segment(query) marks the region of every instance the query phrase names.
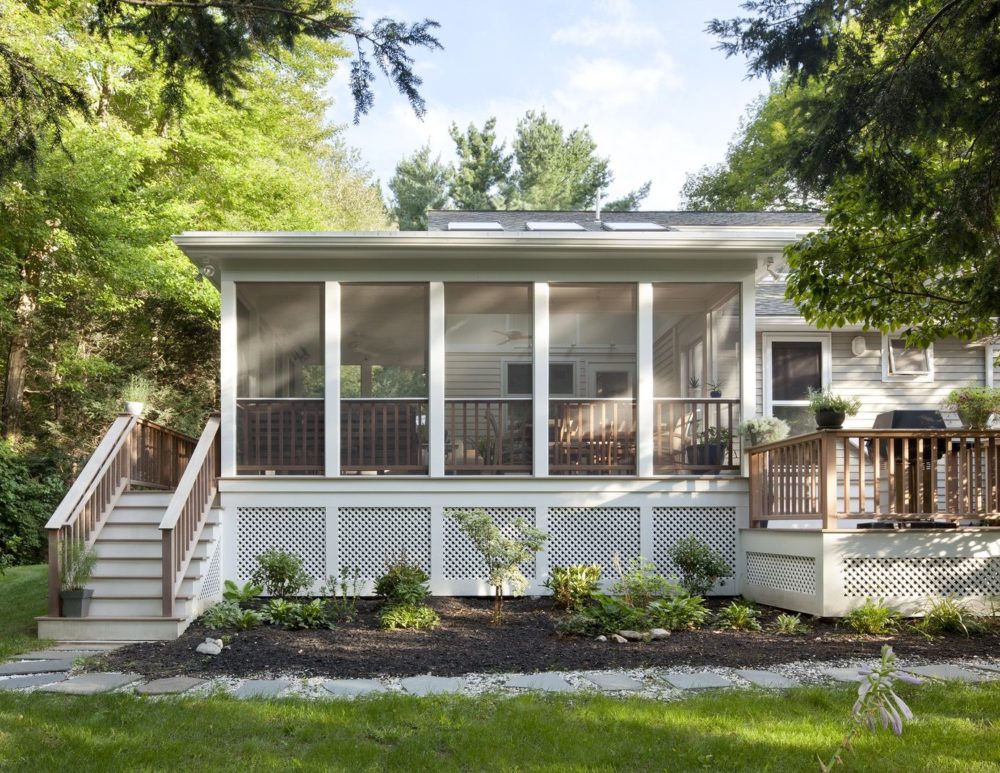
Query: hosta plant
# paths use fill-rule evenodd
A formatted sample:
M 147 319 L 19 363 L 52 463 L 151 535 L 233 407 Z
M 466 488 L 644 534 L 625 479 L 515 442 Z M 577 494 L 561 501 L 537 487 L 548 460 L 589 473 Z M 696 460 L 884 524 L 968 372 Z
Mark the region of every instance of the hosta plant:
M 648 619 L 649 627 L 658 627 L 673 631 L 694 630 L 703 626 L 709 616 L 709 612 L 700 596 L 682 594 L 652 602 L 648 608 Z
M 750 601 L 735 599 L 721 609 L 716 616 L 716 626 L 721 629 L 743 631 L 760 631 L 762 627 L 760 621 L 760 612 Z
M 263 590 L 262 586 L 249 582 L 241 586 L 231 580 L 224 580 L 223 599 L 240 604 L 246 603 L 261 594 Z
M 383 628 L 391 630 L 396 629 L 429 629 L 439 627 L 440 619 L 437 613 L 428 606 L 397 605 L 383 609 L 380 614 L 380 623 Z
M 864 604 L 851 612 L 844 618 L 844 622 L 856 633 L 866 635 L 887 635 L 895 632 L 899 627 L 902 621 L 902 615 L 879 599 L 875 600 L 869 597 Z
M 597 591 L 602 569 L 598 563 L 587 565 L 573 565 L 565 567 L 553 567 L 543 585 L 552 592 L 556 606 L 571 611 L 579 610 L 591 599 Z
M 801 616 L 797 614 L 780 613 L 775 619 L 772 625 L 771 629 L 774 633 L 788 635 L 807 633 L 810 631 L 810 627 L 802 621 Z
M 241 609 L 237 603 L 230 601 L 223 601 L 209 609 L 202 617 L 202 622 L 208 629 L 215 629 L 226 628 L 240 630 L 249 630 L 263 623 L 265 618 L 262 614 L 254 610 L 246 609 Z

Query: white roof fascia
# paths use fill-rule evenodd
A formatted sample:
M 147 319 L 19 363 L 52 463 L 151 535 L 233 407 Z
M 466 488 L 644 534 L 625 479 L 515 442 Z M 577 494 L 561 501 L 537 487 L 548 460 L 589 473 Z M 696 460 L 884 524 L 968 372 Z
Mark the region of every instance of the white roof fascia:
M 849 324 L 842 327 L 832 328 L 818 328 L 810 324 L 800 316 L 766 316 L 756 315 L 756 327 L 758 331 L 775 332 L 805 332 L 809 331 L 830 332 L 877 332 L 866 328 L 860 324 Z

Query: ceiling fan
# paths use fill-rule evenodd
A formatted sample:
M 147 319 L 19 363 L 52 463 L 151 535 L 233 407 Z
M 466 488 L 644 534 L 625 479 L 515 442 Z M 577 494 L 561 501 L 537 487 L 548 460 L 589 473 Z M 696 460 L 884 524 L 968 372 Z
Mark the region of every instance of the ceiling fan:
M 527 334 L 519 330 L 510 330 L 508 331 L 494 330 L 492 331 L 504 337 L 504 340 L 497 343 L 497 346 L 501 346 L 513 342 L 526 340 L 530 340 L 533 336 L 531 334 Z

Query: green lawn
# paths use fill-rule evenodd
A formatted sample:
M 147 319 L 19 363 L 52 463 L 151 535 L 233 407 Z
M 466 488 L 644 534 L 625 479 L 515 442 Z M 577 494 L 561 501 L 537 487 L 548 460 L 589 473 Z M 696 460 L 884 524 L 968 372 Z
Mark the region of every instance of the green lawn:
M 705 694 L 670 703 L 596 696 L 444 698 L 382 697 L 358 701 L 237 701 L 231 698 L 152 700 L 126 695 L 80 698 L 66 696 L 0 694 L 0 768 L 18 770 L 319 770 L 663 770 L 816 771 L 816 753 L 828 756 L 842 736 L 854 693 L 850 687 L 798 689 L 783 695 L 751 691 Z M 918 717 L 899 739 L 886 732 L 861 737 L 846 758 L 848 771 L 921 771 L 974 773 L 1000 770 L 1000 683 L 978 687 L 933 685 L 906 689 L 905 693 Z
M 0 660 L 20 652 L 38 648 L 40 643 L 36 636 L 36 627 L 34 617 L 45 614 L 47 606 L 47 565 L 34 565 L 8 568 L 0 579 Z

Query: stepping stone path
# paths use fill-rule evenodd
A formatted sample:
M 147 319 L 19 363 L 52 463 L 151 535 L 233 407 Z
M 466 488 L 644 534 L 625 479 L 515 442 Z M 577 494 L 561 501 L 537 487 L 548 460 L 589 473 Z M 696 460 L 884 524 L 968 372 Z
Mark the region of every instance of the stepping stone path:
M 671 673 L 665 674 L 665 679 L 674 687 L 684 690 L 693 690 L 717 688 L 726 688 L 735 686 L 731 681 L 717 674 L 710 672 L 684 673 Z
M 8 663 L 0 665 L 0 676 L 7 676 L 59 672 L 68 672 L 72 667 L 73 663 L 72 659 L 66 659 L 64 660 L 43 660 Z
M 947 680 L 957 680 L 967 682 L 977 682 L 984 681 L 986 677 L 955 665 L 951 664 L 941 664 L 937 665 L 921 666 L 903 669 L 906 671 L 915 675 Z
M 784 689 L 797 686 L 798 682 L 782 675 L 774 672 L 763 670 L 743 669 L 745 670 L 736 670 L 735 673 L 755 686 L 770 689 Z
M 18 676 L 7 679 L 0 679 L 0 691 L 39 687 L 63 681 L 66 678 L 64 673 L 49 673 L 47 674 L 35 674 L 23 676 Z
M 401 684 L 404 690 L 412 695 L 423 696 L 437 694 L 460 692 L 464 686 L 464 680 L 457 677 L 440 677 L 428 675 L 403 678 Z
M 506 682 L 505 687 L 510 688 L 526 689 L 545 692 L 570 692 L 576 689 L 560 675 L 555 673 L 539 673 L 513 676 Z
M 248 698 L 275 698 L 292 684 L 289 679 L 259 679 L 257 680 L 246 680 L 232 691 L 232 695 L 237 698 L 243 699 Z
M 117 673 L 109 672 L 107 673 L 89 673 L 74 677 L 52 684 L 41 687 L 39 691 L 77 695 L 91 695 L 108 692 L 143 679 L 141 675 L 137 674 Z
M 822 668 L 821 673 L 836 681 L 843 682 L 860 682 L 862 677 L 859 673 L 858 668 Z
M 74 660 L 78 658 L 87 657 L 104 654 L 107 651 L 101 650 L 92 650 L 80 649 L 70 650 L 48 649 L 18 654 L 15 659 L 22 661 L 33 660 Z
M 328 680 L 323 683 L 323 687 L 332 694 L 339 697 L 354 697 L 381 692 L 385 692 L 387 688 L 383 684 L 377 680 L 371 679 L 352 679 L 350 680 Z
M 610 672 L 608 673 L 598 673 L 585 675 L 585 679 L 591 682 L 604 691 L 608 692 L 631 691 L 637 691 L 642 690 L 645 686 L 642 682 L 626 675 L 617 673 Z
M 163 695 L 184 693 L 193 688 L 204 684 L 206 680 L 192 677 L 182 676 L 176 676 L 174 677 L 157 679 L 145 684 L 136 687 L 135 692 L 142 695 Z

